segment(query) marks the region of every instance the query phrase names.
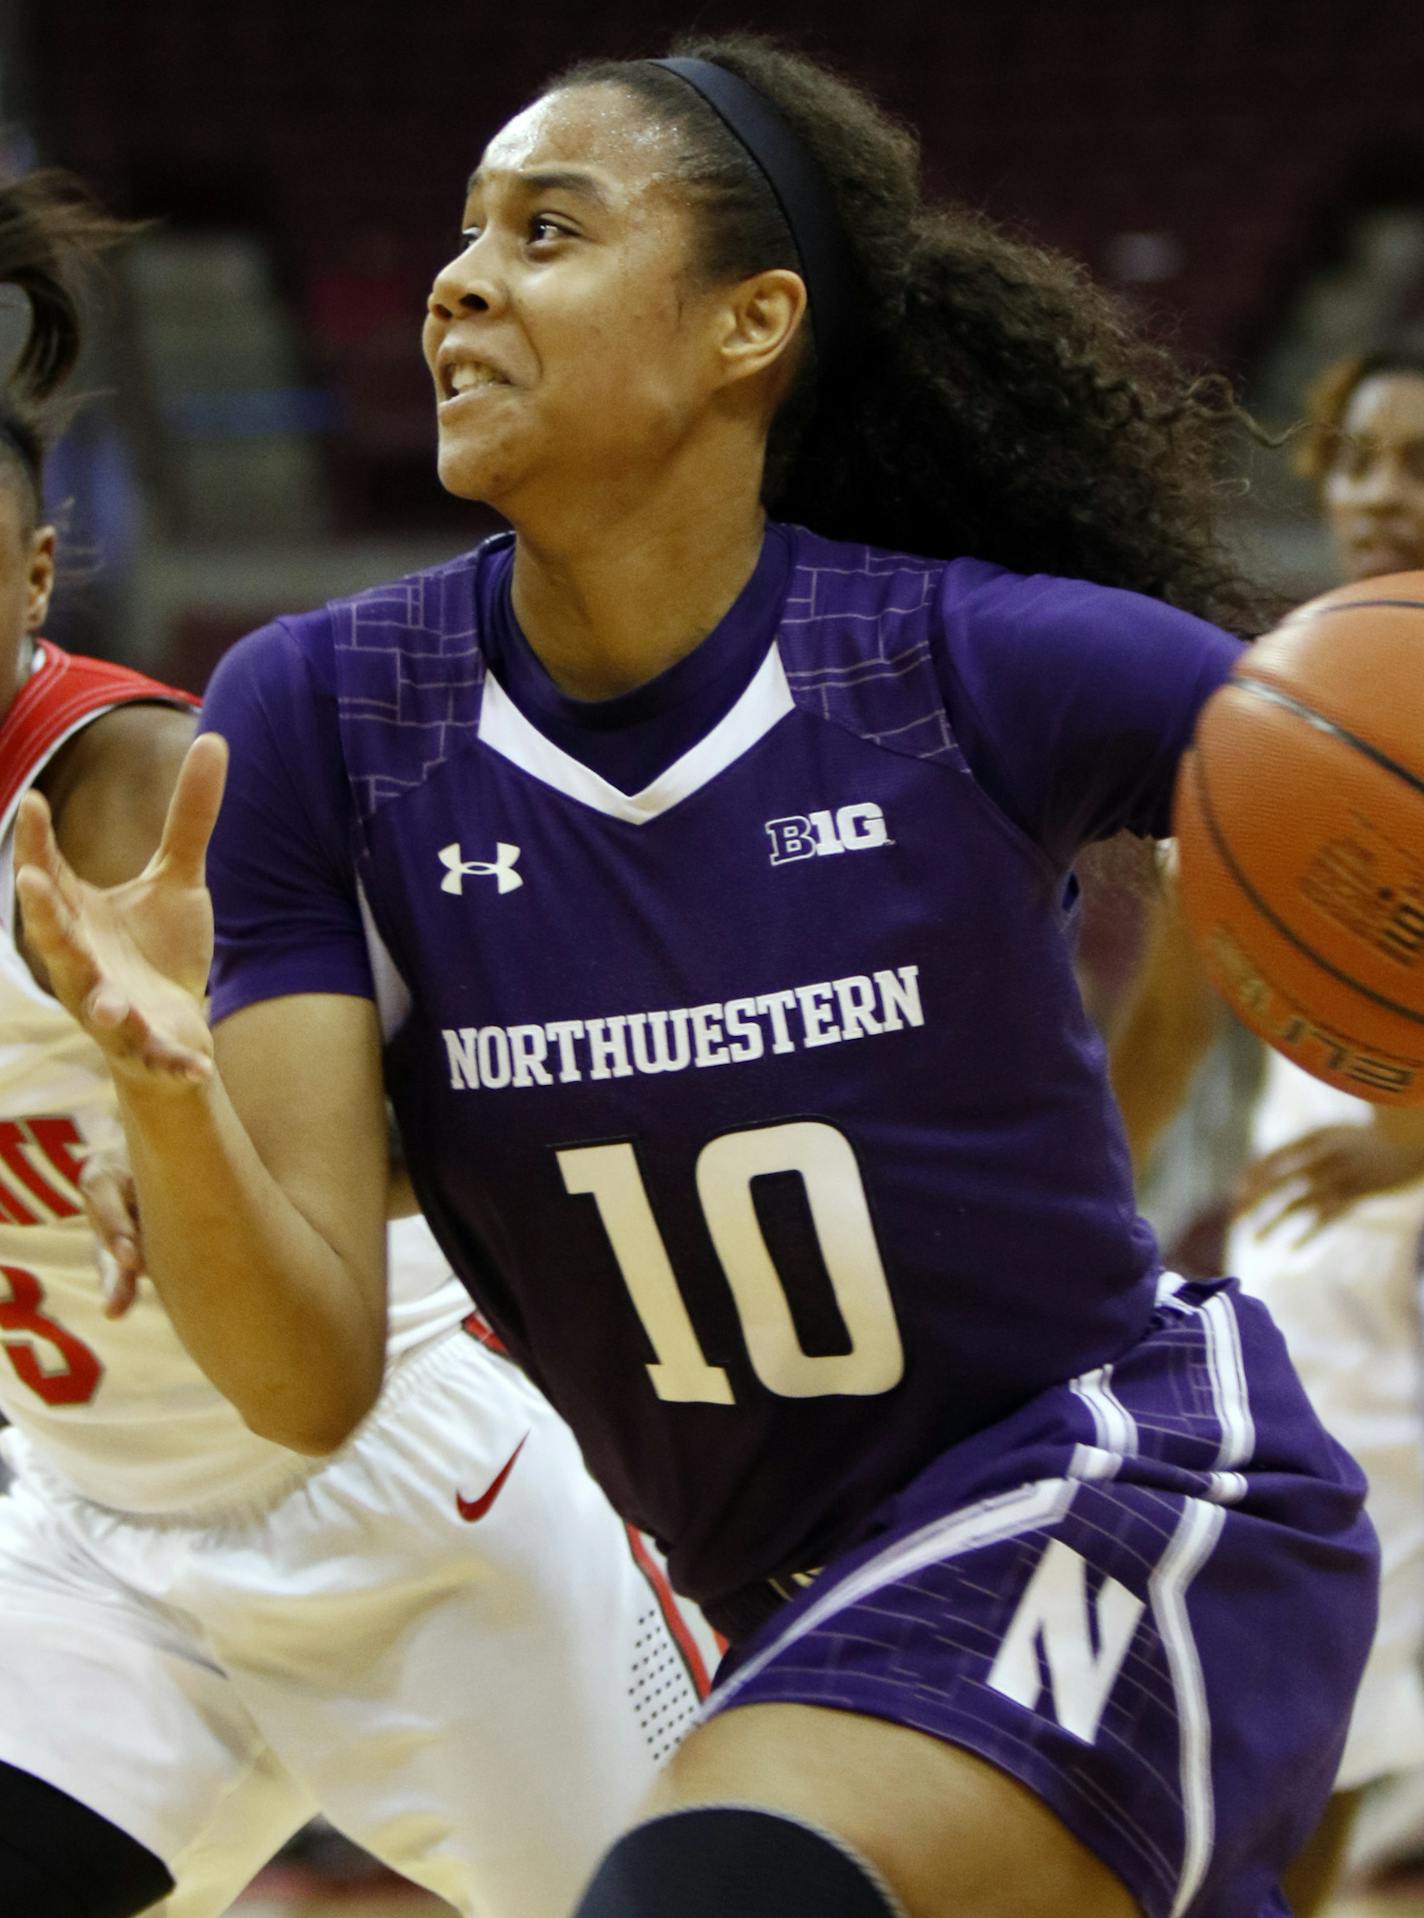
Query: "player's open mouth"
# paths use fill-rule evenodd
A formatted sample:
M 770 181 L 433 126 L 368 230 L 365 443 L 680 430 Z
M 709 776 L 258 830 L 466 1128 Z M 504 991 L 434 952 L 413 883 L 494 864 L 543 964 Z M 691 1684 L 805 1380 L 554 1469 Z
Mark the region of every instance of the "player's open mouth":
M 487 363 L 471 360 L 463 360 L 440 367 L 439 379 L 442 401 L 446 403 L 492 386 L 502 386 L 510 383 L 505 377 Z

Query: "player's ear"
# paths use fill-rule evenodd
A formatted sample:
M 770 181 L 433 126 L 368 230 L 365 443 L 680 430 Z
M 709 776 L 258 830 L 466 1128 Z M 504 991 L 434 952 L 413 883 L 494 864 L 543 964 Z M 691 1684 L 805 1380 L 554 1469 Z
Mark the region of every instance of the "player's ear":
M 54 526 L 43 526 L 36 531 L 31 540 L 27 569 L 26 631 L 30 633 L 38 632 L 46 620 L 55 580 L 57 534 Z
M 723 376 L 730 384 L 772 369 L 781 361 L 790 366 L 792 348 L 805 322 L 808 294 L 801 276 L 787 269 L 769 269 L 739 282 L 731 291 L 719 312 L 719 347 Z

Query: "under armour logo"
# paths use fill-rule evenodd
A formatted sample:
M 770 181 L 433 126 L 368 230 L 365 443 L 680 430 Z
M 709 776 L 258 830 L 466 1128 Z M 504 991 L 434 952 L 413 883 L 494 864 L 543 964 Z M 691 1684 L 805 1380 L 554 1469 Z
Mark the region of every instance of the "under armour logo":
M 460 895 L 463 890 L 463 880 L 466 875 L 495 875 L 499 894 L 503 894 L 523 886 L 523 877 L 513 869 L 520 857 L 520 847 L 504 842 L 497 842 L 495 859 L 491 862 L 462 860 L 460 843 L 455 842 L 439 850 L 438 859 L 448 870 L 441 882 L 441 891 Z

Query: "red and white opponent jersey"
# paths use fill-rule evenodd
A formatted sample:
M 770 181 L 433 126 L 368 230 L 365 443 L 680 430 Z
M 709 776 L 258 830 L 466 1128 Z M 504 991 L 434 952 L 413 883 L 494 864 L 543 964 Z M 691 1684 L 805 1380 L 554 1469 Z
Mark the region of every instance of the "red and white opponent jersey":
M 30 674 L 0 726 L 0 1410 L 28 1441 L 29 1461 L 90 1500 L 131 1513 L 188 1515 L 254 1501 L 274 1493 L 311 1464 L 250 1432 L 185 1351 L 152 1288 L 145 1285 L 134 1308 L 119 1321 L 105 1319 L 92 1237 L 76 1187 L 84 1152 L 118 1135 L 116 1098 L 102 1055 L 52 997 L 38 986 L 14 943 L 13 829 L 18 801 L 56 751 L 84 726 L 123 702 L 192 706 L 190 698 L 128 669 L 66 653 L 43 641 Z M 391 1253 L 391 1357 L 444 1333 L 469 1314 L 468 1296 L 453 1278 L 421 1220 L 393 1227 Z

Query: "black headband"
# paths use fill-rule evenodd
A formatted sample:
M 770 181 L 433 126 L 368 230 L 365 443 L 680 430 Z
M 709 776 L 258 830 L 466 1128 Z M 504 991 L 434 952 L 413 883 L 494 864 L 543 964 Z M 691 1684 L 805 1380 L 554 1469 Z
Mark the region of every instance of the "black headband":
M 710 61 L 692 58 L 668 58 L 649 61 L 681 78 L 707 102 L 762 172 L 790 230 L 807 289 L 809 317 L 822 370 L 848 356 L 861 331 L 861 306 L 853 264 L 844 229 L 824 171 L 800 137 L 766 96 L 733 72 Z

